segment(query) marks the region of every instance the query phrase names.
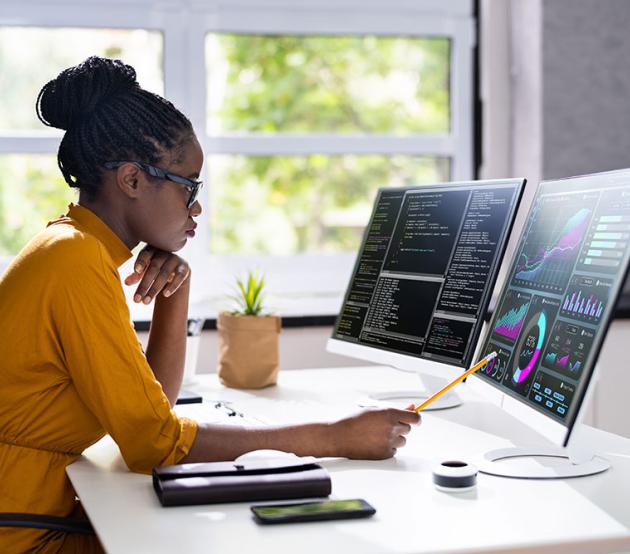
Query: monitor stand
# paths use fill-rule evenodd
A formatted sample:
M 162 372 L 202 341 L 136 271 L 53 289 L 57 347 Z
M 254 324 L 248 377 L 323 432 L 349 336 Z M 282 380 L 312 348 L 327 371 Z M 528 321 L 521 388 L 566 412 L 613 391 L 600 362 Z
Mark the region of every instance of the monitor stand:
M 370 398 L 386 404 L 394 404 L 398 407 L 402 406 L 403 408 L 411 404 L 418 405 L 448 384 L 448 380 L 435 376 L 422 374 L 422 376 L 418 375 L 424 385 L 424 389 L 411 389 L 369 394 Z M 442 410 L 456 407 L 462 404 L 462 399 L 455 393 L 450 391 L 440 397 L 422 411 Z
M 603 472 L 610 468 L 610 462 L 596 455 L 587 445 L 587 441 L 580 440 L 582 425 L 578 423 L 571 436 L 568 446 L 564 448 L 554 446 L 521 448 L 515 447 L 493 450 L 485 454 L 483 460 L 478 465 L 481 472 L 492 475 L 506 477 L 528 479 L 560 479 L 592 475 Z M 509 464 L 501 461 L 517 458 L 554 458 L 564 462 L 551 466 L 545 466 L 538 464 L 529 464 L 525 467 Z

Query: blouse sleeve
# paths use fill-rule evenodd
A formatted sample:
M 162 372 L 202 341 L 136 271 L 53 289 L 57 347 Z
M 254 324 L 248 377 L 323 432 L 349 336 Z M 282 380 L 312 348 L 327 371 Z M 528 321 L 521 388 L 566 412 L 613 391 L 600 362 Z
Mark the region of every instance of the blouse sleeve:
M 196 436 L 197 426 L 195 421 L 178 417 L 171 409 L 168 400 L 150 367 L 133 328 L 117 270 L 108 258 L 99 242 L 96 248 L 88 248 L 79 262 L 68 262 L 61 273 L 65 281 L 60 291 L 55 317 L 61 346 L 70 378 L 82 400 L 116 442 L 128 467 L 135 472 L 150 472 L 153 467 L 177 463 L 188 453 Z

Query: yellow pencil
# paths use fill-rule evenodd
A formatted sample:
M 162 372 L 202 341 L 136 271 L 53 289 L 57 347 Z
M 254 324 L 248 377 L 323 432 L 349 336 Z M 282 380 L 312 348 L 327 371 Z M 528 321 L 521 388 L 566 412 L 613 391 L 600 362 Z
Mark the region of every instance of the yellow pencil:
M 492 352 L 476 364 L 462 374 L 439 391 L 433 395 L 424 402 L 415 408 L 414 412 L 418 413 L 421 411 L 434 401 L 470 375 L 476 371 L 483 367 L 497 356 L 497 352 Z

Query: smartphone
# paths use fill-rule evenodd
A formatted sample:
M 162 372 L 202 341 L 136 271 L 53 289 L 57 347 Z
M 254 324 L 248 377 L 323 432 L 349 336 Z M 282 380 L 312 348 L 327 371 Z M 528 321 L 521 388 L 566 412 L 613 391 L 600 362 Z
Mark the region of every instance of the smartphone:
M 290 504 L 259 505 L 250 507 L 257 522 L 264 524 L 316 521 L 363 518 L 371 516 L 377 512 L 369 503 L 362 499 L 352 499 L 350 500 L 331 500 Z

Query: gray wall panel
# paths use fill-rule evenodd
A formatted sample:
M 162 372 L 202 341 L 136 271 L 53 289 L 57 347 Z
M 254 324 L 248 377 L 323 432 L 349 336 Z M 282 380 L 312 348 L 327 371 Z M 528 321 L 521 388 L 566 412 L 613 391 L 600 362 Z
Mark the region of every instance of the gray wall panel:
M 543 34 L 542 38 L 543 62 L 543 108 L 542 113 L 543 137 L 543 178 L 553 178 L 630 166 L 630 32 L 630 0 L 545 0 L 543 4 Z

